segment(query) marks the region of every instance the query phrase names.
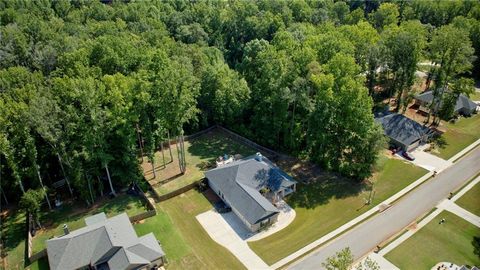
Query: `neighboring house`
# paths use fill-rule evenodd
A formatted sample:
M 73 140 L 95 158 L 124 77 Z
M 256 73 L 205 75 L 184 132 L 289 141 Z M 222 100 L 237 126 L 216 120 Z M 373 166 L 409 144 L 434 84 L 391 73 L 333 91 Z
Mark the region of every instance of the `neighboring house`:
M 296 187 L 296 181 L 292 180 L 288 175 L 259 153 L 255 155 L 224 165 L 206 172 L 205 175 L 211 188 L 232 210 L 242 221 L 250 231 L 254 232 L 275 222 L 280 211 L 273 204 L 295 191 Z
M 458 98 L 454 108 L 454 112 L 463 115 L 469 116 L 475 112 L 477 108 L 477 104 L 472 101 L 465 95 L 461 94 Z M 427 91 L 421 94 L 415 96 L 416 104 L 420 106 L 420 110 L 428 112 L 431 104 L 433 100 L 433 91 Z M 439 105 L 436 106 L 439 107 Z
M 421 144 L 426 142 L 434 132 L 430 129 L 403 115 L 394 113 L 390 113 L 392 114 L 380 115 L 374 119 L 376 122 L 381 124 L 383 128 L 385 134 L 390 140 L 391 144 L 395 145 L 405 151 L 410 151 L 414 149 Z
M 130 269 L 150 269 L 164 265 L 165 254 L 158 242 L 153 233 L 138 237 L 127 215 L 124 213 L 108 219 L 103 212 L 85 219 L 86 227 L 70 232 L 68 231 L 68 227 L 64 227 L 65 235 L 47 240 L 47 251 L 50 270 L 87 269 L 105 270 Z

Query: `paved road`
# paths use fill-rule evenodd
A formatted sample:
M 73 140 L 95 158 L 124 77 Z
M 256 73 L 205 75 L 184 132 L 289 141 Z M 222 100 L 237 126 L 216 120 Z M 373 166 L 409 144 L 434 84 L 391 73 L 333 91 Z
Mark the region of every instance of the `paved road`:
M 441 201 L 447 197 L 449 193 L 459 188 L 480 171 L 480 147 L 478 147 L 471 152 L 435 177 L 429 180 L 401 199 L 389 209 L 382 213 L 375 216 L 343 235 L 291 265 L 288 269 L 317 269 L 321 268 L 321 264 L 330 256 L 334 255 L 338 251 L 349 246 L 356 260 L 373 250 L 376 246 L 409 225 L 419 217 L 431 210 Z

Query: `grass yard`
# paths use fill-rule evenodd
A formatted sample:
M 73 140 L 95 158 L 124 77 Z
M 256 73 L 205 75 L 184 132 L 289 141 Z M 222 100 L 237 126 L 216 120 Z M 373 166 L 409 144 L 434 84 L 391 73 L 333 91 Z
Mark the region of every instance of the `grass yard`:
M 72 231 L 85 226 L 84 218 L 104 211 L 108 217 L 114 216 L 123 212 L 127 212 L 127 215 L 132 216 L 147 211 L 144 200 L 139 197 L 122 194 L 112 199 L 103 199 L 96 203 L 94 207 L 86 209 L 82 207 L 75 206 L 71 204 L 66 204 L 59 210 L 44 214 L 40 219 L 42 225 L 45 229 L 38 231 L 33 239 L 32 246 L 33 253 L 40 251 L 46 247 L 45 241 L 54 236 L 63 235 L 63 224 L 67 224 L 71 232 Z
M 158 213 L 156 216 L 146 219 L 143 223 L 134 225 L 136 231 L 139 236 L 153 231 L 157 238 L 161 243 L 163 248 L 167 255 L 168 269 L 244 269 L 243 265 L 225 248 L 213 241 L 196 219 L 195 216 L 212 208 L 211 204 L 202 194 L 195 190 L 191 190 L 183 194 L 158 204 L 157 207 Z
M 155 188 L 156 192 L 160 195 L 165 194 L 187 185 L 203 178 L 206 170 L 212 168 L 217 157 L 225 154 L 232 155 L 238 154 L 244 156 L 254 155 L 257 151 L 229 138 L 217 131 L 212 131 L 197 138 L 190 141 L 185 141 L 185 157 L 187 165 L 186 173 L 183 175 L 178 175 L 180 171 L 178 165 L 176 146 L 172 145 L 172 150 L 173 162 L 170 158 L 168 147 L 164 152 L 167 164 L 165 168 L 163 166 L 163 157 L 160 151 L 156 153 L 156 178 L 153 177 L 151 165 L 145 157 L 142 167 L 144 171 L 145 177 Z M 165 180 L 177 176 L 177 177 L 168 183 L 155 185 L 156 182 Z
M 476 91 L 472 94 L 471 94 L 469 98 L 473 101 L 480 101 L 480 92 L 478 91 Z
M 4 241 L 4 250 L 7 254 L 6 259 L 7 265 L 7 269 L 17 270 L 18 269 L 24 269 L 25 242 L 26 235 L 25 214 L 21 211 L 11 210 L 11 212 L 1 217 L 1 234 Z M 0 270 L 2 267 L 0 263 Z
M 457 204 L 465 209 L 478 216 L 480 216 L 480 183 L 477 183 L 476 185 L 456 201 L 456 205 Z
M 442 136 L 442 145 L 437 147 L 432 153 L 444 159 L 448 159 L 456 154 L 466 147 L 480 138 L 480 113 L 468 118 L 461 117 L 460 120 L 455 123 L 444 123 L 447 130 Z
M 402 270 L 415 269 L 429 269 L 439 262 L 445 261 L 454 263 L 458 265 L 480 265 L 480 259 L 473 252 L 473 247 L 471 243 L 474 236 L 480 236 L 480 229 L 461 218 L 447 211 L 443 211 L 435 218 L 411 237 L 404 242 L 385 256 L 390 261 Z M 443 224 L 438 223 L 443 217 L 447 221 Z
M 288 198 L 288 204 L 296 210 L 296 218 L 288 227 L 273 235 L 259 241 L 249 242 L 249 246 L 266 262 L 270 265 L 303 247 L 365 212 L 379 203 L 397 192 L 425 174 L 427 171 L 400 160 L 382 157 L 379 165 L 382 169 L 373 178 L 375 193 L 371 205 L 366 206 L 365 201 L 370 195 L 370 191 L 364 189 L 362 185 L 339 179 L 333 176 L 327 179 L 307 185 L 298 184 L 296 193 Z

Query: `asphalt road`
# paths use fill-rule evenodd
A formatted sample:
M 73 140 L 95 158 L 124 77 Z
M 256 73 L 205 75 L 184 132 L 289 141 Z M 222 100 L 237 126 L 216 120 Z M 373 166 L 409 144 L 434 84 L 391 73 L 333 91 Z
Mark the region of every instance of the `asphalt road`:
M 313 252 L 290 266 L 289 269 L 321 269 L 321 264 L 329 257 L 346 247 L 350 247 L 353 255 L 357 259 L 372 251 L 376 246 L 400 231 L 416 220 L 416 219 L 433 209 L 439 202 L 448 197 L 449 193 L 459 188 L 480 171 L 480 147 L 477 147 L 453 165 L 435 176 L 399 200 L 391 207 L 384 212 L 374 216 L 351 230 Z

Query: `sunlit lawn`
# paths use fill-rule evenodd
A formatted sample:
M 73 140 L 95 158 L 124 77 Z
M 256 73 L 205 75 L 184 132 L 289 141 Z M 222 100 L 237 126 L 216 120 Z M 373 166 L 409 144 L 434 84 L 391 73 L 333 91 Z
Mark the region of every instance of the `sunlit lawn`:
M 123 212 L 127 212 L 127 215 L 132 216 L 147 211 L 145 204 L 146 203 L 141 197 L 123 194 L 111 199 L 107 199 L 100 202 L 96 203 L 95 207 L 87 209 L 69 204 L 63 205 L 61 209 L 44 214 L 41 218 L 41 222 L 45 229 L 38 231 L 33 239 L 33 245 L 32 250 L 34 253 L 40 251 L 46 247 L 45 241 L 54 236 L 63 235 L 63 224 L 67 224 L 71 232 L 72 231 L 85 226 L 84 218 L 104 211 L 108 217 L 114 216 Z
M 204 172 L 212 167 L 217 157 L 225 154 L 232 155 L 239 154 L 245 157 L 254 154 L 256 151 L 252 148 L 248 147 L 233 140 L 219 132 L 212 131 L 200 137 L 189 141 L 185 141 L 185 149 L 186 155 L 185 157 L 187 165 L 186 173 L 177 177 L 173 180 L 165 184 L 155 185 L 155 189 L 159 195 L 165 194 L 204 178 Z M 163 157 L 160 152 L 156 152 L 156 168 L 157 178 L 153 179 L 153 175 L 151 171 L 151 166 L 146 159 L 142 166 L 144 170 L 146 179 L 151 182 L 161 181 L 179 174 L 180 171 L 178 166 L 176 145 L 172 145 L 172 151 L 173 161 L 171 162 L 168 147 L 164 152 L 167 164 L 165 168 L 163 166 Z
M 472 94 L 471 94 L 469 98 L 473 101 L 480 101 L 480 92 L 478 91 L 476 91 Z
M 457 204 L 462 207 L 474 214 L 478 216 L 480 216 L 480 183 L 477 183 L 476 185 L 456 201 L 456 205 Z
M 458 265 L 480 265 L 480 258 L 473 253 L 473 246 L 471 243 L 474 236 L 479 236 L 480 232 L 479 228 L 450 212 L 444 211 L 404 242 L 387 254 L 386 258 L 402 270 L 429 269 L 439 262 L 452 262 Z M 439 222 L 443 217 L 447 221 L 441 225 Z
M 400 160 L 382 157 L 381 164 L 381 169 L 374 177 L 374 196 L 371 205 L 365 207 L 365 202 L 369 197 L 371 192 L 364 189 L 362 185 L 332 177 L 323 181 L 307 185 L 299 184 L 296 191 L 287 201 L 296 210 L 296 218 L 288 227 L 269 237 L 255 242 L 249 242 L 249 246 L 263 259 L 270 265 L 287 256 L 344 224 L 350 220 L 358 216 L 399 191 L 425 174 L 427 171 Z
M 475 116 L 464 118 L 466 117 L 462 117 L 455 123 L 444 123 L 447 130 L 442 136 L 442 141 L 444 141 L 444 146 L 437 147 L 436 151 L 432 151 L 432 153 L 442 158 L 446 159 L 450 158 L 459 152 L 466 147 L 480 138 L 480 114 L 473 115 Z
M 142 235 L 153 232 L 162 245 L 167 257 L 168 262 L 167 269 L 244 269 L 243 265 L 225 248 L 213 241 L 196 219 L 195 216 L 212 208 L 211 204 L 202 194 L 195 190 L 192 190 L 177 197 L 162 202 L 157 205 L 158 213 L 156 216 L 146 219 L 143 223 L 134 225 L 138 235 Z

